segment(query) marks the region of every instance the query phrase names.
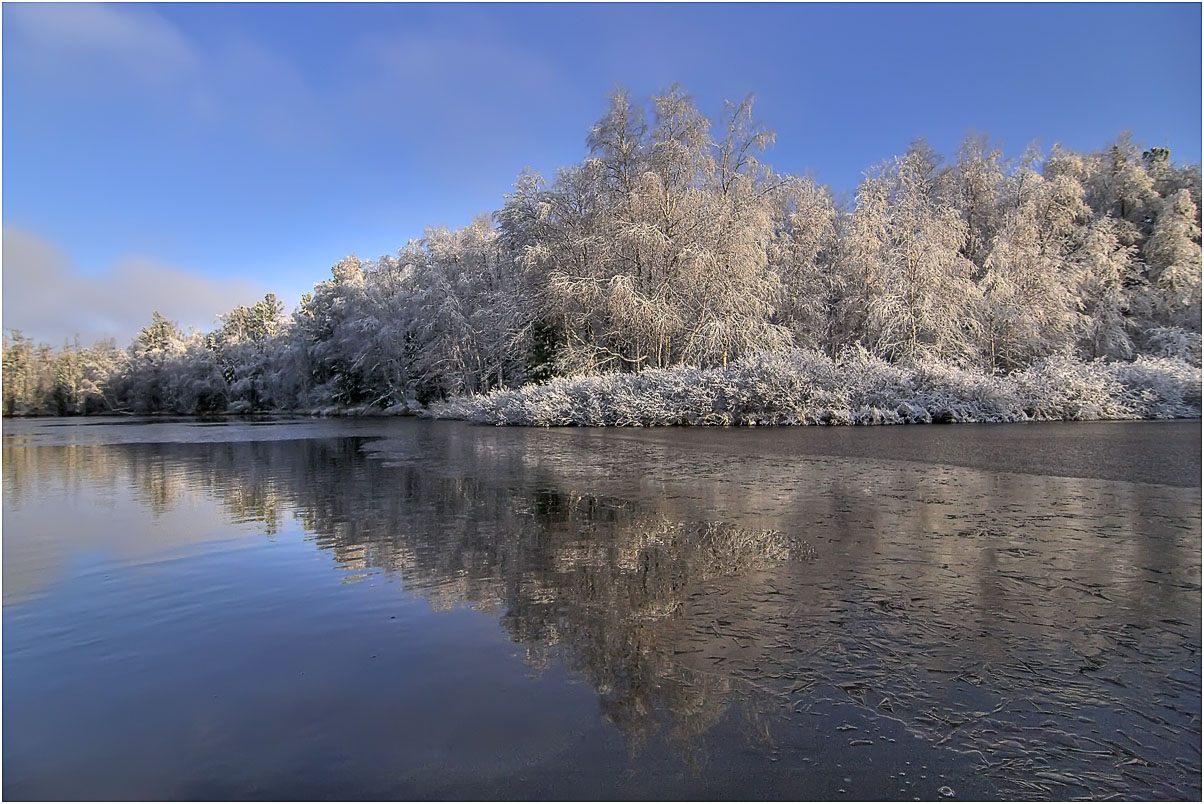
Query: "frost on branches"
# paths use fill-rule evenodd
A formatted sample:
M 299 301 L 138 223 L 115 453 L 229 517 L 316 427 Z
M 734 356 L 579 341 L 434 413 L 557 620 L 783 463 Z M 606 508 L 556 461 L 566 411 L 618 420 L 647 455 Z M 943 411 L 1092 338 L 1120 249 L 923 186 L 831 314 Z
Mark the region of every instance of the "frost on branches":
M 549 179 L 525 172 L 497 211 L 455 231 L 439 227 L 374 262 L 347 256 L 288 316 L 273 295 L 224 315 L 211 333 L 184 332 L 157 314 L 129 347 L 37 346 L 17 333 L 6 336 L 3 355 L 5 415 L 167 411 L 181 413 L 284 411 L 320 414 L 430 412 L 488 423 L 554 425 L 882 423 L 1199 416 L 1201 337 L 1200 166 L 1174 164 L 1165 148 L 1142 149 L 1126 134 L 1096 153 L 1029 148 L 1012 160 L 985 136 L 969 136 L 949 161 L 918 140 L 904 154 L 872 168 L 847 204 L 810 178 L 777 173 L 761 160 L 776 136 L 755 117 L 752 97 L 725 105 L 715 123 L 677 86 L 644 102 L 617 91 L 587 137 L 584 158 Z
M 1046 358 L 1012 375 L 989 375 L 929 359 L 907 366 L 889 363 L 859 347 L 845 350 L 834 360 L 816 351 L 761 353 L 744 357 L 723 368 L 678 367 L 625 374 L 569 378 L 432 405 L 429 415 L 439 418 L 458 418 L 481 424 L 542 426 L 793 425 L 859 425 L 946 422 L 999 422 L 1196 417 L 1201 415 L 1200 369 L 1176 358 L 1138 358 L 1135 362 L 1079 361 L 1064 357 Z

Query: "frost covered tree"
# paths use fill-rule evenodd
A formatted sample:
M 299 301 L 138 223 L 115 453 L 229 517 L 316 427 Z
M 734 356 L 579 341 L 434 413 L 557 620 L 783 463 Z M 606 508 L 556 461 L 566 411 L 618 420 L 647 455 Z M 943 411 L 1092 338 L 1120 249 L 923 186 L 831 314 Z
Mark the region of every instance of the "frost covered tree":
M 673 399 L 690 408 L 683 420 L 713 416 L 715 400 L 703 400 L 692 386 L 717 372 L 769 388 L 791 360 L 833 367 L 869 386 L 906 369 L 945 372 L 951 377 L 990 375 L 990 383 L 1035 372 L 1055 386 L 1047 367 L 1058 361 L 1166 357 L 1200 363 L 1200 168 L 1174 163 L 1167 148 L 1142 149 L 1128 134 L 1090 154 L 1055 145 L 1047 155 L 1033 145 L 1012 161 L 985 135 L 968 136 L 948 163 L 921 141 L 867 174 L 850 204 L 809 178 L 776 173 L 761 161 L 776 137 L 754 114 L 753 97 L 726 104 L 713 121 L 676 85 L 646 101 L 617 90 L 586 137 L 583 160 L 560 169 L 549 183 L 530 171 L 520 175 L 498 211 L 457 229 L 435 228 L 375 262 L 346 257 L 287 316 L 274 295 L 227 312 L 210 333 L 185 332 L 156 313 L 127 349 L 69 343 L 57 351 L 14 333 L 4 341 L 4 413 L 76 413 L 102 410 L 202 412 L 399 410 L 412 404 L 513 389 L 531 382 L 589 374 L 574 390 L 626 387 L 622 377 L 649 369 L 672 369 Z M 601 417 L 594 401 L 581 397 L 573 410 Z
M 1151 235 L 1144 245 L 1143 254 L 1149 269 L 1149 277 L 1158 297 L 1156 301 L 1159 322 L 1165 326 L 1198 327 L 1201 313 L 1201 234 L 1198 211 L 1188 189 L 1180 189 L 1167 198 L 1160 199 L 1157 206 L 1158 212 Z
M 652 121 L 623 93 L 617 93 L 589 136 L 590 156 L 583 164 L 562 170 L 552 186 L 542 190 L 531 176 L 523 179 L 498 217 L 508 242 L 517 245 L 545 307 L 536 319 L 557 331 L 558 364 L 562 372 L 630 371 L 679 363 L 718 364 L 749 348 L 772 348 L 789 343 L 789 332 L 772 320 L 781 292 L 778 274 L 769 267 L 768 242 L 773 235 L 783 182 L 762 168 L 755 157 L 773 138 L 752 116 L 752 98 L 728 106 L 723 139 L 712 140 L 711 123 L 677 87 L 652 99 Z
M 975 355 L 975 299 L 979 290 L 972 281 L 973 265 L 962 253 L 968 230 L 958 211 L 938 198 L 935 159 L 926 145 L 917 143 L 905 155 L 864 182 L 854 220 L 853 270 L 864 274 L 865 342 L 873 352 L 893 360 L 917 360 L 927 356 L 960 364 L 972 361 Z
M 35 357 L 35 344 L 18 330 L 13 330 L 3 336 L 3 405 L 5 416 L 22 415 L 36 411 L 39 381 L 38 377 L 39 373 Z
M 367 394 L 357 349 L 364 339 L 369 323 L 362 314 L 365 300 L 364 285 L 364 263 L 352 254 L 331 267 L 331 278 L 315 286 L 312 292 L 304 295 L 293 319 L 294 334 L 294 365 L 306 379 L 303 406 L 320 408 L 332 405 L 351 405 L 363 403 Z
M 1116 234 L 1122 243 L 1127 246 L 1136 244 L 1148 234 L 1157 197 L 1153 180 L 1148 173 L 1139 148 L 1134 144 L 1129 133 L 1123 133 L 1113 144 L 1089 157 L 1087 161 L 1088 172 L 1084 184 L 1087 191 L 1087 202 L 1098 215 L 1111 217 L 1117 221 Z
M 1014 182 L 1023 194 L 1015 207 L 1004 206 L 1001 229 L 991 242 L 984 264 L 985 272 L 980 282 L 979 349 L 984 366 L 992 371 L 1019 369 L 1036 359 L 1072 347 L 1080 320 L 1080 300 L 1083 267 L 1072 259 L 1079 253 L 1091 212 L 1084 201 L 1082 185 L 1072 175 L 1058 175 L 1048 181 L 1027 171 Z
M 139 412 L 149 412 L 162 410 L 173 411 L 177 407 L 178 375 L 176 364 L 187 346 L 184 334 L 177 325 L 155 311 L 149 324 L 140 331 L 128 349 L 128 359 L 125 372 L 119 385 L 120 406 Z
M 967 136 L 958 149 L 956 161 L 947 169 L 941 179 L 943 194 L 947 203 L 959 212 L 966 229 L 966 236 L 962 248 L 962 254 L 976 266 L 976 276 L 981 276 L 989 246 L 1001 224 L 1000 206 L 1004 199 L 1001 186 L 1004 181 L 1003 155 L 999 149 L 991 146 L 985 135 Z
M 1083 273 L 1079 303 L 1082 307 L 1081 349 L 1086 357 L 1095 358 L 1127 359 L 1133 355 L 1134 349 L 1131 328 L 1130 296 L 1127 286 L 1133 283 L 1135 246 L 1124 244 L 1131 230 L 1115 218 L 1107 216 L 1092 222 L 1084 243 L 1077 256 L 1078 268 Z
M 3 343 L 3 415 L 73 415 L 106 412 L 115 406 L 110 389 L 113 382 L 125 369 L 127 355 L 117 348 L 110 338 L 87 348 L 82 347 L 77 337 L 56 351 L 46 344 L 37 344 L 16 330 L 5 335 Z
M 291 400 L 278 393 L 280 382 L 276 363 L 287 321 L 282 304 L 274 294 L 270 293 L 250 307 L 238 306 L 220 318 L 221 327 L 206 338 L 205 342 L 222 380 L 208 383 L 208 387 L 197 387 L 198 407 L 204 410 L 231 408 L 242 412 L 286 407 Z M 205 372 L 204 376 L 215 380 L 211 372 Z
M 751 94 L 738 104 L 728 103 L 725 137 L 715 145 L 712 172 L 704 185 L 703 221 L 712 220 L 712 228 L 701 231 L 701 242 L 691 248 L 686 288 L 692 315 L 687 313 L 688 329 L 681 355 L 684 362 L 701 365 L 726 365 L 730 358 L 757 349 L 778 350 L 792 345 L 791 331 L 776 321 L 784 296 L 780 275 L 769 262 L 769 252 L 791 180 L 774 174 L 759 163 L 756 156 L 772 143 L 774 135 L 753 117 Z
M 531 325 L 521 300 L 524 293 L 523 280 L 517 264 L 503 249 L 499 234 L 483 216 L 459 230 L 433 229 L 402 253 L 402 260 L 413 265 L 413 373 L 422 397 L 427 398 L 481 392 L 521 382 L 524 377 L 523 357 Z
M 507 242 L 531 281 L 535 310 L 532 318 L 541 323 L 545 350 L 552 352 L 556 373 L 597 372 L 622 360 L 609 317 L 611 282 L 624 274 L 607 275 L 613 260 L 614 239 L 619 234 L 607 211 L 603 179 L 604 165 L 596 159 L 583 165 L 561 170 L 552 186 L 545 188 L 536 176 L 525 176 L 498 216 Z
M 844 310 L 852 293 L 850 277 L 840 269 L 837 258 L 839 226 L 842 222 L 829 191 L 810 180 L 791 177 L 784 185 L 780 194 L 781 200 L 768 250 L 771 268 L 777 275 L 782 289 L 776 318 L 790 331 L 794 344 L 819 348 L 833 355 L 846 341 Z

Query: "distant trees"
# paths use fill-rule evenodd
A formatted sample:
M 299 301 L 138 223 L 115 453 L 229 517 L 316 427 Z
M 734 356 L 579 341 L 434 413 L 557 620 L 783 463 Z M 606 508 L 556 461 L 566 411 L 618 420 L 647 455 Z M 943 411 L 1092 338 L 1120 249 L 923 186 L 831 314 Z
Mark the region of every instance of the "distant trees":
M 72 415 L 103 412 L 112 406 L 107 390 L 113 379 L 123 367 L 125 356 L 110 339 L 85 349 L 77 342 L 67 343 L 56 352 L 47 344 L 37 344 L 17 331 L 12 331 L 3 338 L 3 415 Z
M 288 316 L 274 295 L 226 313 L 211 333 L 185 332 L 156 313 L 127 349 L 69 344 L 57 352 L 14 333 L 4 339 L 4 413 L 85 413 L 99 410 L 203 412 L 216 411 L 383 409 L 509 388 L 554 377 L 637 372 L 670 367 L 720 368 L 755 353 L 815 349 L 834 359 L 852 347 L 897 365 L 941 364 L 989 375 L 1020 372 L 1046 358 L 1129 360 L 1145 354 L 1199 362 L 1201 301 L 1200 168 L 1174 164 L 1165 148 L 1142 149 L 1126 134 L 1095 153 L 1080 154 L 1056 145 L 1047 156 L 1032 146 L 1012 161 L 984 135 L 969 136 L 948 164 L 922 141 L 868 173 L 848 205 L 808 178 L 775 173 L 759 159 L 775 137 L 754 115 L 753 97 L 727 105 L 715 126 L 676 85 L 644 103 L 618 90 L 587 135 L 584 161 L 561 169 L 551 181 L 524 172 L 498 211 L 457 230 L 432 229 L 397 252 L 370 262 L 347 256 Z
M 205 382 L 216 378 L 212 368 L 198 378 L 198 406 L 204 409 L 220 409 L 223 399 L 227 407 L 241 412 L 277 407 L 277 392 L 276 340 L 286 331 L 287 323 L 282 304 L 274 294 L 270 293 L 250 307 L 239 306 L 221 318 L 221 327 L 204 339 L 206 363 L 212 363 L 221 378 L 219 383 Z

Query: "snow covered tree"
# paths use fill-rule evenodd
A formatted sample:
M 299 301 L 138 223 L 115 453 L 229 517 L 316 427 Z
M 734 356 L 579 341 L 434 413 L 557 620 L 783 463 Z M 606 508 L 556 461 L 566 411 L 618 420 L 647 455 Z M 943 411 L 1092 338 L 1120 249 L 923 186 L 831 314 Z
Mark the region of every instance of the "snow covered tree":
M 935 179 L 936 165 L 927 146 L 913 146 L 906 154 L 863 185 L 865 199 L 854 212 L 854 230 L 860 241 L 854 244 L 855 269 L 866 275 L 861 283 L 865 291 L 865 340 L 872 352 L 890 359 L 913 361 L 928 356 L 956 363 L 967 363 L 975 357 L 974 314 L 977 289 L 972 281 L 973 264 L 961 254 L 968 230 L 957 210 L 937 200 Z
M 1185 327 L 1199 331 L 1201 311 L 1201 233 L 1197 208 L 1188 189 L 1181 189 L 1158 203 L 1158 213 L 1151 235 L 1144 245 L 1143 254 L 1148 265 L 1150 280 L 1158 297 L 1156 301 L 1159 324 Z
M 186 348 L 185 337 L 177 325 L 155 311 L 149 324 L 140 331 L 127 351 L 129 356 L 121 384 L 121 406 L 139 412 L 152 412 L 164 410 L 175 410 L 177 401 L 178 360 Z
M 31 412 L 36 381 L 36 374 L 33 362 L 34 343 L 17 330 L 13 330 L 3 336 L 3 409 L 6 416 L 20 415 Z
M 357 349 L 364 337 L 364 263 L 353 255 L 345 258 L 331 268 L 331 279 L 316 285 L 312 293 L 305 294 L 292 322 L 296 329 L 295 348 L 299 350 L 294 363 L 307 377 L 308 392 L 304 404 L 311 407 L 361 404 L 368 393 L 357 360 Z
M 434 229 L 403 253 L 403 260 L 413 263 L 415 289 L 412 316 L 415 325 L 413 371 L 422 399 L 479 392 L 518 383 L 524 378 L 523 356 L 530 327 L 521 300 L 524 290 L 517 264 L 505 254 L 499 236 L 487 218 L 482 217 L 459 230 Z
M 1004 210 L 1002 229 L 993 239 L 984 264 L 985 273 L 980 283 L 982 295 L 979 317 L 979 346 L 984 366 L 992 371 L 1021 369 L 1035 359 L 1072 348 L 1080 319 L 1078 295 L 1081 283 L 1080 268 L 1071 260 L 1082 244 L 1090 212 L 1083 199 L 1083 188 L 1073 176 L 1063 174 L 1046 181 L 1037 176 L 1027 176 L 1022 180 L 1029 187 L 1018 207 Z
M 1111 216 L 1117 221 L 1116 234 L 1122 244 L 1129 246 L 1138 244 L 1149 232 L 1153 217 L 1153 207 L 1157 201 L 1154 182 L 1147 171 L 1139 149 L 1132 141 L 1131 135 L 1126 132 L 1107 148 L 1090 156 L 1086 163 L 1088 171 L 1084 181 L 1087 202 L 1098 216 Z
M 947 169 L 942 177 L 943 200 L 959 211 L 966 228 L 966 237 L 962 249 L 962 254 L 975 265 L 977 276 L 981 276 L 990 244 L 1000 225 L 1000 207 L 1004 177 L 1003 156 L 999 149 L 991 146 L 985 135 L 967 136 L 959 147 L 956 161 Z
M 1129 359 L 1134 351 L 1131 329 L 1132 321 L 1127 284 L 1131 283 L 1134 269 L 1133 260 L 1136 250 L 1134 246 L 1123 244 L 1130 230 L 1124 223 L 1108 215 L 1091 224 L 1084 243 L 1077 255 L 1078 268 L 1082 273 L 1080 304 L 1084 314 L 1081 332 L 1081 347 L 1085 356 L 1092 359 L 1098 358 Z
M 753 96 L 728 104 L 714 126 L 682 88 L 674 86 L 644 102 L 617 90 L 586 137 L 586 158 L 559 171 L 549 185 L 533 172 L 522 173 L 500 209 L 459 229 L 436 228 L 376 262 L 347 257 L 287 316 L 275 295 L 232 309 L 210 333 L 186 332 L 157 313 L 126 350 L 69 343 L 57 351 L 14 333 L 3 342 L 3 411 L 8 415 L 116 410 L 145 412 L 362 411 L 513 389 L 530 382 L 579 375 L 616 375 L 574 383 L 571 421 L 597 415 L 589 390 L 637 387 L 646 368 L 673 369 L 669 399 L 692 398 L 685 420 L 712 417 L 715 403 L 686 386 L 704 376 L 749 376 L 759 385 L 791 355 L 811 367 L 831 365 L 869 385 L 907 366 L 937 366 L 964 381 L 973 371 L 1051 379 L 1050 360 L 1162 356 L 1199 363 L 1201 321 L 1200 168 L 1173 163 L 1166 148 L 1141 149 L 1128 134 L 1092 154 L 1055 145 L 1045 160 L 1036 145 L 1012 162 L 984 135 L 968 136 L 948 165 L 923 140 L 866 175 L 850 204 L 809 179 L 775 173 L 760 159 L 776 137 L 753 114 Z M 829 377 L 826 366 L 806 375 Z
M 221 318 L 222 327 L 206 338 L 206 344 L 225 385 L 204 382 L 195 389 L 201 410 L 232 409 L 241 412 L 287 407 L 293 401 L 276 394 L 277 380 L 273 365 L 278 352 L 284 345 L 280 338 L 287 324 L 282 304 L 274 294 L 270 293 L 250 307 L 238 306 Z M 212 372 L 205 372 L 204 377 L 212 378 Z
M 762 169 L 755 156 L 773 137 L 752 118 L 752 98 L 728 106 L 726 136 L 719 144 L 711 140 L 710 123 L 684 92 L 675 87 L 652 99 L 652 126 L 625 93 L 617 93 L 589 136 L 591 155 L 583 164 L 561 171 L 551 188 L 538 190 L 530 178 L 523 180 L 498 217 L 508 242 L 517 245 L 544 302 L 542 314 L 533 318 L 559 333 L 558 364 L 562 373 L 628 370 L 679 363 L 720 364 L 748 348 L 773 348 L 789 343 L 788 332 L 772 321 L 780 291 L 779 277 L 769 266 L 767 253 L 783 183 Z
M 780 206 L 775 215 L 775 230 L 768 246 L 769 263 L 781 282 L 781 299 L 778 305 L 777 320 L 789 329 L 795 344 L 823 349 L 833 355 L 844 343 L 841 314 L 850 293 L 850 277 L 838 270 L 836 259 L 839 218 L 829 191 L 807 179 L 791 178 L 782 186 Z

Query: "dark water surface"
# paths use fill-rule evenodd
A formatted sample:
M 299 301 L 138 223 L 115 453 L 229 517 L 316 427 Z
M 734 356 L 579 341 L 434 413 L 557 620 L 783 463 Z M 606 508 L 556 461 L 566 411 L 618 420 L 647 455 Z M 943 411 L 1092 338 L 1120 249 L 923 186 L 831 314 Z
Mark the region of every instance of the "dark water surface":
M 828 429 L 555 430 L 497 429 L 415 420 L 237 422 L 61 420 L 3 424 L 3 796 L 7 799 L 617 798 L 960 799 L 1199 799 L 1201 792 L 1201 429 L 1199 421 Z

